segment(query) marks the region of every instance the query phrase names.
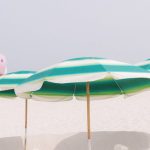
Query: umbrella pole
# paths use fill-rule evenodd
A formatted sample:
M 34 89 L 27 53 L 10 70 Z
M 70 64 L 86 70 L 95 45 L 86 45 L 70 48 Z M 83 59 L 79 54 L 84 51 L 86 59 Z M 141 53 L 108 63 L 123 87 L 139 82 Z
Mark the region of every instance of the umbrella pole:
M 28 99 L 25 99 L 25 132 L 24 145 L 24 150 L 28 149 L 27 148 L 27 133 L 28 119 Z
M 91 150 L 91 131 L 90 118 L 90 84 L 88 81 L 86 84 L 86 89 L 87 103 L 87 130 L 88 144 L 88 150 Z

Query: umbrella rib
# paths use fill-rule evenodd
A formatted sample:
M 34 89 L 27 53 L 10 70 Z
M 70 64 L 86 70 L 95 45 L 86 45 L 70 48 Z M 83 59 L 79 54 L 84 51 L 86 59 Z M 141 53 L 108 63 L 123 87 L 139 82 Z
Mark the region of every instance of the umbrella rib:
M 123 89 L 122 89 L 118 83 L 114 78 L 112 74 L 109 72 L 108 72 L 112 77 L 112 79 L 116 84 L 120 90 L 122 95 L 126 95 L 126 94 Z
M 73 94 L 73 96 L 75 96 L 76 88 L 77 86 L 75 82 L 75 84 Z

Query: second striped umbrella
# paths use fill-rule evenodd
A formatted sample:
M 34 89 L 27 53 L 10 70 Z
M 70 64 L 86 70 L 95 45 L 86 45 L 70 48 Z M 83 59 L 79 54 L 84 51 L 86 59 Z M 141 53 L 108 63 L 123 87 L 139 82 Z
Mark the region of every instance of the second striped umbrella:
M 11 99 L 16 97 L 16 95 L 14 91 L 14 88 L 23 82 L 24 80 L 25 79 L 29 77 L 34 73 L 36 72 L 30 71 L 17 71 L 19 72 L 15 72 L 4 75 L 0 77 L 0 97 L 7 98 Z M 28 106 L 28 102 L 26 98 L 25 100 L 25 139 L 24 143 L 25 147 L 24 145 L 25 149 L 26 149 L 27 128 L 27 122 Z

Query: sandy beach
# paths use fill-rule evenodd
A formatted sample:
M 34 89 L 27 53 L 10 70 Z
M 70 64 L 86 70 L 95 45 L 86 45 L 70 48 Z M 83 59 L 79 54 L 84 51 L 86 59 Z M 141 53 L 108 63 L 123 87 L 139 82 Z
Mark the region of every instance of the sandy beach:
M 130 150 L 146 150 L 149 148 L 150 138 L 149 134 L 150 134 L 150 92 L 148 91 L 125 99 L 121 96 L 111 99 L 91 102 L 91 121 L 93 136 L 92 144 L 95 150 L 99 147 L 109 150 L 114 149 L 114 146 L 120 144 L 126 146 Z M 74 100 L 66 102 L 43 102 L 30 100 L 29 104 L 28 121 L 28 150 L 63 150 L 67 147 L 59 145 L 68 145 L 68 150 L 74 150 L 75 146 L 70 145 L 75 145 L 80 147 L 77 149 L 85 149 L 87 145 L 86 142 L 86 103 L 82 101 L 78 101 Z M 8 148 L 4 149 L 4 145 L 8 145 L 6 141 L 11 141 L 12 145 L 16 142 L 21 144 L 14 144 L 20 148 L 18 149 L 15 146 L 14 150 L 18 150 L 23 148 L 24 124 L 24 100 L 17 98 L 13 100 L 0 99 L 0 150 L 8 150 Z M 134 137 L 138 142 L 135 140 L 130 144 Z M 103 142 L 105 140 L 109 143 Z M 12 148 L 11 144 L 8 146 Z M 98 144 L 100 146 L 94 146 Z M 144 146 L 137 146 L 142 145 Z

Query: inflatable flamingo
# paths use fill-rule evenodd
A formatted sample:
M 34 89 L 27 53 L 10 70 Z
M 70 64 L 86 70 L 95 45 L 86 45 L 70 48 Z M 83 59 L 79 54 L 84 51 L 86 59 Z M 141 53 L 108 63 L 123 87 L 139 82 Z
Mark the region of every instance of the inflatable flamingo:
M 6 58 L 5 56 L 0 54 L 0 76 L 6 74 L 7 73 L 7 69 Z

